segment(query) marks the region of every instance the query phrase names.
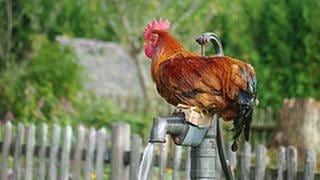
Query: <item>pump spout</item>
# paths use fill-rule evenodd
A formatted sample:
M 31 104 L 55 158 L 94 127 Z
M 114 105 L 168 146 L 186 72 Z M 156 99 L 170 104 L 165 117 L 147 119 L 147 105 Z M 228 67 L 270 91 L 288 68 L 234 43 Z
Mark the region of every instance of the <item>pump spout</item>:
M 208 127 L 203 127 L 201 128 L 190 123 L 186 121 L 185 120 L 183 116 L 170 116 L 168 117 L 156 117 L 153 119 L 153 123 L 149 138 L 149 142 L 152 143 L 165 143 L 166 141 L 166 134 L 170 135 L 175 143 L 175 144 L 180 145 L 192 146 L 196 146 L 200 144 L 208 129 Z
M 167 124 L 168 124 L 166 120 L 161 120 L 160 118 L 156 117 L 153 120 L 153 124 L 151 130 L 149 138 L 149 142 L 154 143 L 158 142 L 159 143 L 164 143 L 166 142 L 166 138 L 167 128 Z
M 185 122 L 183 117 L 177 116 L 172 116 L 170 117 L 156 117 L 153 119 L 153 123 L 149 138 L 149 142 L 154 143 L 158 142 L 159 143 L 165 143 L 166 141 L 166 134 L 170 134 L 172 136 L 177 136 L 181 134 L 188 129 L 187 125 Z

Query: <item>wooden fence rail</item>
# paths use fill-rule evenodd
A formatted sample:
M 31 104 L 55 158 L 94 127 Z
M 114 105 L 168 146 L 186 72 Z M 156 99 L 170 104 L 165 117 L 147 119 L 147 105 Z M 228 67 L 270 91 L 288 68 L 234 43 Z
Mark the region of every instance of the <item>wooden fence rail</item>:
M 100 180 L 104 179 L 121 180 L 136 180 L 143 147 L 141 137 L 131 133 L 129 124 L 119 123 L 113 124 L 111 132 L 108 132 L 105 128 L 97 129 L 80 126 L 74 130 L 70 126 L 62 127 L 54 124 L 51 128 L 45 124 L 39 126 L 18 124 L 17 127 L 7 122 L 2 128 L 0 135 L 0 152 L 1 156 L 0 167 L 0 174 L 1 180 L 12 179 L 82 179 L 89 180 L 96 179 Z M 268 160 L 275 157 L 268 157 L 266 146 L 260 145 L 253 149 L 249 143 L 245 143 L 242 148 L 237 154 L 228 150 L 229 163 L 237 179 L 245 180 L 252 179 L 275 179 L 279 180 L 288 179 L 298 180 L 302 179 L 311 180 L 320 178 L 320 175 L 316 173 L 316 153 L 312 150 L 306 149 L 304 164 L 298 170 L 297 149 L 292 146 L 279 148 L 278 153 L 276 166 L 271 167 Z M 153 179 L 158 179 L 162 180 L 166 179 L 170 176 L 174 180 L 185 179 L 189 180 L 190 164 L 190 148 L 186 147 L 177 147 L 168 139 L 167 143 L 156 145 L 153 161 L 153 167 L 149 177 Z M 217 179 L 223 179 L 223 174 L 219 165 L 219 161 L 217 161 Z

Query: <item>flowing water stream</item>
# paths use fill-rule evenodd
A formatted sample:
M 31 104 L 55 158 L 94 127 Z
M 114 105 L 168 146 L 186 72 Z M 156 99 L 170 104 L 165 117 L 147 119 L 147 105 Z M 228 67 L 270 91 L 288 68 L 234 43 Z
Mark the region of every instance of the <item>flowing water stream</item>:
M 147 177 L 149 173 L 151 167 L 152 157 L 153 159 L 154 144 L 149 142 L 145 149 L 143 155 L 142 161 L 140 163 L 139 171 L 138 176 L 138 180 L 147 180 Z

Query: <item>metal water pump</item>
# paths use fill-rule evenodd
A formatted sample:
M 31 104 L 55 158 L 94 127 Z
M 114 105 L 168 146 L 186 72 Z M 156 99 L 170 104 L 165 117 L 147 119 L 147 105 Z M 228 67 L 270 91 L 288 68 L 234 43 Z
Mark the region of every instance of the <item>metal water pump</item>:
M 154 143 L 166 143 L 166 134 L 170 135 L 173 141 L 176 145 L 187 146 L 191 146 L 191 167 L 190 176 L 191 180 L 216 180 L 216 165 L 215 163 L 217 159 L 216 155 L 218 151 L 220 157 L 222 168 L 227 180 L 233 179 L 231 171 L 226 162 L 222 146 L 219 122 L 218 118 L 215 120 L 211 119 L 210 123 L 204 126 L 200 126 L 190 122 L 187 116 L 175 115 L 167 117 L 155 117 L 153 121 L 153 125 L 150 133 L 149 142 Z M 215 33 L 205 33 L 195 40 L 201 45 L 201 52 L 203 56 L 205 51 L 204 46 L 209 41 L 213 44 L 217 54 L 215 55 L 223 55 L 223 51 L 221 42 Z M 217 149 L 220 144 L 220 151 Z

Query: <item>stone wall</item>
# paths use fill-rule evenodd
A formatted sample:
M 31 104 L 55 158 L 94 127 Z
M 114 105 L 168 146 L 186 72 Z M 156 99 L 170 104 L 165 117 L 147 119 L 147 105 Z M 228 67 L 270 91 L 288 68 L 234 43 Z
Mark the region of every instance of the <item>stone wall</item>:
M 90 39 L 74 38 L 69 38 L 62 36 L 57 36 L 57 41 L 64 45 L 67 45 L 73 48 L 78 58 L 80 63 L 85 67 L 85 71 L 86 87 L 92 90 L 96 95 L 101 96 L 110 96 L 135 97 L 142 98 L 142 91 L 139 85 L 139 81 L 137 73 L 137 70 L 134 66 L 132 58 L 128 52 L 122 47 L 118 44 L 113 42 L 105 42 L 97 40 Z

